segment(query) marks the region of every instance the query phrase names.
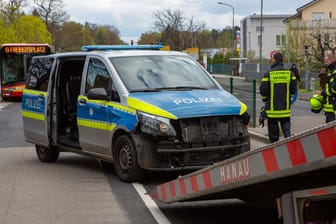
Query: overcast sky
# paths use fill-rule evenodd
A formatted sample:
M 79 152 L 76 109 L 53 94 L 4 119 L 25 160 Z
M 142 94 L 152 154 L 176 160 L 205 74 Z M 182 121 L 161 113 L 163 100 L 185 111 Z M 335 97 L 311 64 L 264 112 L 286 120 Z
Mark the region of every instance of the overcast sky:
M 220 5 L 214 0 L 63 0 L 65 5 L 65 9 L 68 13 L 72 21 L 83 23 L 87 22 L 94 23 L 101 25 L 114 25 L 120 32 L 120 36 L 124 41 L 128 42 L 132 39 L 136 42 L 142 33 L 154 30 L 153 22 L 154 22 L 153 12 L 158 11 L 163 11 L 167 9 L 175 10 L 179 9 L 186 18 L 193 18 L 199 22 L 204 22 L 209 29 L 222 29 L 228 26 L 232 26 L 232 10 L 230 6 Z M 310 0 L 263 0 L 263 14 L 296 14 L 296 9 L 312 1 Z M 260 14 L 261 10 L 261 0 L 226 0 L 221 2 L 232 5 L 234 9 L 234 19 L 235 25 L 240 25 L 240 20 L 245 17 L 254 14 Z

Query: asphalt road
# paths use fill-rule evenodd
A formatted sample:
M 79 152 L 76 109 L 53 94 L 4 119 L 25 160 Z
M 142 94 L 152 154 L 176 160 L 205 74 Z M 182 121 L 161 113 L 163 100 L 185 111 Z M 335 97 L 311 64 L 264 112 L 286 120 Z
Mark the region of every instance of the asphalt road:
M 39 224 L 78 223 L 82 224 L 111 223 L 141 223 L 150 224 L 159 223 L 167 224 L 172 223 L 176 224 L 221 223 L 276 223 L 276 212 L 256 209 L 239 200 L 221 200 L 167 204 L 156 204 L 146 195 L 155 185 L 175 178 L 177 174 L 171 173 L 150 173 L 146 180 L 141 183 L 131 184 L 121 182 L 114 173 L 113 166 L 103 166 L 95 159 L 69 153 L 61 153 L 59 160 L 55 163 L 49 164 L 39 162 L 35 154 L 33 145 L 25 142 L 23 134 L 20 103 L 0 103 L 0 202 L 0 224 L 7 224 L 28 223 Z
M 28 143 L 27 143 L 24 138 L 24 134 L 22 126 L 21 109 L 20 102 L 0 102 L 0 139 L 0 148 L 5 147 L 10 147 L 17 146 L 19 147 L 32 145 Z

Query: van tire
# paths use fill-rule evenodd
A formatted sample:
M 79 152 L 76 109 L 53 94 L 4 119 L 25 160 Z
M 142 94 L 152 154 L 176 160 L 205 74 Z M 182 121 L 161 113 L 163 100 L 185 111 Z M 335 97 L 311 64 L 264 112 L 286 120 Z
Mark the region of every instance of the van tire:
M 47 147 L 39 145 L 35 145 L 36 151 L 38 157 L 41 162 L 45 162 L 49 163 L 57 161 L 57 160 L 59 156 L 59 151 L 51 147 Z
M 115 171 L 119 178 L 121 180 L 125 182 L 135 182 L 139 181 L 144 177 L 145 173 L 144 169 L 143 169 L 139 166 L 138 161 L 136 150 L 136 149 L 132 140 L 129 136 L 125 135 L 121 135 L 123 136 L 118 137 L 114 146 L 114 163 Z

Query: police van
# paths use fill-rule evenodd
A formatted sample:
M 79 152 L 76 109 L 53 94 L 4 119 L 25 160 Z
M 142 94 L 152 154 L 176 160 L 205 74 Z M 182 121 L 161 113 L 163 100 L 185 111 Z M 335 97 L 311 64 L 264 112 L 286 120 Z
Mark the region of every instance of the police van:
M 220 86 L 197 61 L 186 54 L 179 52 L 157 50 L 160 46 L 152 45 L 120 45 L 118 46 L 84 46 L 80 52 L 62 53 L 34 57 L 31 63 L 25 90 L 22 99 L 22 113 L 25 137 L 27 141 L 36 145 L 36 153 L 41 162 L 55 162 L 59 156 L 59 152 L 72 152 L 92 156 L 102 161 L 114 163 L 116 175 L 124 182 L 140 181 L 148 170 L 191 170 L 198 169 L 250 150 L 250 140 L 247 128 L 249 117 L 247 113 L 247 106 Z

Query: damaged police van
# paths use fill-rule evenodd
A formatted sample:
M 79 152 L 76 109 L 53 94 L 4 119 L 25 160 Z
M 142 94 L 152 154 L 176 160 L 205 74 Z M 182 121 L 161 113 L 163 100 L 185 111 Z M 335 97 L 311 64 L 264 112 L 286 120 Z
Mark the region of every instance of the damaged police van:
M 27 141 L 36 145 L 36 153 L 41 162 L 55 162 L 59 156 L 59 152 L 72 152 L 92 156 L 102 161 L 114 163 L 116 175 L 123 181 L 130 182 L 142 180 L 147 170 L 192 170 L 201 168 L 250 150 L 250 140 L 247 128 L 249 117 L 246 105 L 221 87 L 204 69 L 200 64 L 188 55 L 180 52 L 155 50 L 156 45 L 122 46 L 101 46 L 84 46 L 81 52 L 62 53 L 34 57 L 31 63 L 25 90 L 22 99 L 22 113 L 25 137 Z

